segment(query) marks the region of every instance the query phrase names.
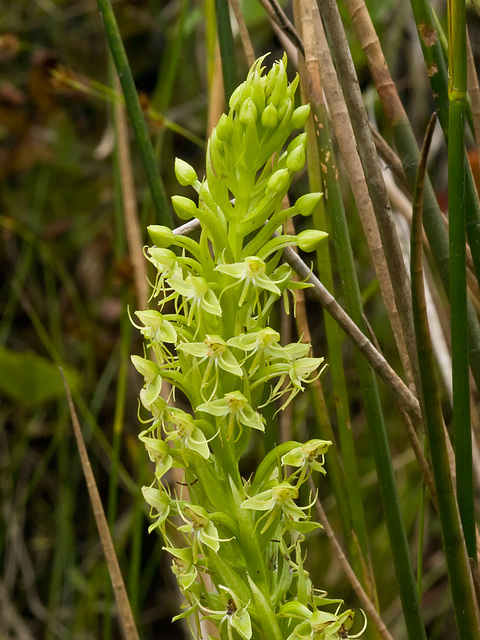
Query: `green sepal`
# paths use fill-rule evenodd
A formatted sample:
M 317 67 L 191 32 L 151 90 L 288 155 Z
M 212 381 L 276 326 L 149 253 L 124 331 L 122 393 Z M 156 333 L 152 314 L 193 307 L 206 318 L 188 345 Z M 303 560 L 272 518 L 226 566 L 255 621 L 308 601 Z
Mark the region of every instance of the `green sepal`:
M 291 601 L 282 605 L 282 606 L 277 614 L 280 617 L 296 618 L 304 620 L 305 619 L 309 619 L 312 613 L 307 607 L 299 602 L 295 601 Z
M 317 529 L 323 529 L 323 527 L 320 523 L 313 521 L 297 521 L 289 520 L 288 523 L 289 528 L 293 529 L 298 532 L 303 534 L 308 533 Z

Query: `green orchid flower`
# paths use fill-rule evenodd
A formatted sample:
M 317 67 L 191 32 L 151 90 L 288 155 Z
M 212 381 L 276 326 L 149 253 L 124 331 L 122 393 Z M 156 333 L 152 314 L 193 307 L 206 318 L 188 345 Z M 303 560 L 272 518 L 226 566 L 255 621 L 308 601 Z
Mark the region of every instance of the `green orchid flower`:
M 219 369 L 241 378 L 243 377 L 243 370 L 229 349 L 227 344 L 220 336 L 212 335 L 206 335 L 203 342 L 185 342 L 177 345 L 177 349 L 185 353 L 198 359 L 197 366 L 206 361 L 208 362 L 203 375 L 201 387 L 203 397 L 203 389 L 207 387 L 211 381 L 211 374 L 213 368 L 214 376 L 214 386 L 210 395 L 210 399 L 215 395 L 219 381 Z
M 154 523 L 150 525 L 148 531 L 149 533 L 156 528 L 160 528 L 165 536 L 165 531 L 164 524 L 171 512 L 172 508 L 172 500 L 165 490 L 161 489 L 157 489 L 152 486 L 147 487 L 142 487 L 142 492 L 144 499 L 150 506 L 150 518 L 157 518 Z
M 293 361 L 290 366 L 287 364 L 276 364 L 271 367 L 272 371 L 278 370 L 280 376 L 279 380 L 271 393 L 269 401 L 279 398 L 288 393 L 289 394 L 279 410 L 283 410 L 299 392 L 304 390 L 304 384 L 308 384 L 316 380 L 322 373 L 326 365 L 321 367 L 325 358 L 302 357 Z M 287 381 L 287 387 L 283 386 L 286 379 Z
M 305 607 L 302 607 L 308 612 L 304 614 L 307 619 L 295 627 L 294 631 L 290 635 L 286 640 L 339 640 L 347 638 L 358 638 L 363 634 L 365 627 L 358 633 L 354 635 L 349 635 L 348 631 L 352 627 L 354 614 L 353 610 L 347 610 L 340 615 L 318 610 L 312 612 Z
M 192 589 L 192 586 L 196 581 L 198 575 L 198 571 L 195 565 L 193 555 L 192 548 L 190 547 L 180 549 L 166 546 L 162 548 L 172 556 L 172 562 L 171 569 L 176 578 L 182 592 L 184 593 Z
M 264 366 L 266 362 L 275 357 L 275 354 L 278 353 L 278 349 L 282 350 L 284 348 L 279 346 L 280 334 L 269 326 L 264 328 L 252 331 L 230 339 L 227 344 L 242 350 L 248 354 L 245 359 L 255 356 L 249 366 L 248 375 L 253 376 L 260 366 Z
M 177 333 L 173 324 L 169 321 L 159 312 L 155 310 L 146 310 L 144 311 L 136 311 L 135 314 L 143 324 L 143 327 L 135 324 L 132 320 L 132 324 L 138 329 L 148 342 L 147 344 L 152 347 L 159 363 L 167 362 L 173 365 L 175 358 L 164 344 L 168 343 L 173 344 L 177 341 Z
M 168 444 L 163 440 L 152 435 L 152 431 L 157 428 L 158 421 L 151 428 L 140 433 L 138 437 L 143 443 L 150 459 L 155 465 L 155 478 L 160 482 L 162 477 L 167 473 L 172 466 L 174 466 L 174 461 L 171 455 L 171 450 Z
M 217 265 L 215 269 L 238 280 L 238 284 L 242 282 L 245 283 L 238 301 L 238 306 L 241 307 L 244 303 L 251 285 L 255 292 L 255 300 L 253 304 L 254 309 L 259 306 L 259 294 L 261 290 L 265 290 L 280 297 L 281 292 L 277 285 L 266 273 L 267 266 L 264 261 L 256 256 L 248 256 L 241 262 L 230 264 L 223 264 Z
M 180 443 L 181 452 L 188 467 L 188 462 L 185 457 L 185 449 L 188 449 L 200 455 L 205 459 L 209 459 L 210 453 L 207 440 L 204 434 L 195 423 L 193 417 L 180 409 L 167 407 L 164 413 L 163 420 L 163 430 L 167 436 L 166 441 L 171 441 L 176 443 Z
M 223 399 L 216 400 L 202 404 L 197 407 L 197 411 L 204 412 L 219 417 L 223 417 L 227 418 L 226 433 L 226 439 L 231 440 L 233 436 L 235 425 L 239 427 L 240 432 L 234 442 L 240 438 L 243 432 L 242 426 L 246 426 L 257 430 L 264 431 L 264 421 L 261 415 L 252 409 L 246 397 L 240 391 L 234 391 L 224 395 Z
M 200 609 L 205 613 L 205 617 L 212 620 L 220 620 L 219 631 L 219 637 L 221 637 L 221 631 L 224 624 L 227 623 L 227 634 L 228 640 L 234 640 L 232 629 L 236 630 L 242 639 L 249 640 L 252 636 L 252 628 L 250 616 L 248 610 L 249 602 L 244 605 L 233 590 L 220 584 L 219 589 L 226 592 L 229 596 L 224 610 L 212 610 L 204 606 L 198 602 Z
M 298 482 L 300 485 L 304 480 L 305 476 L 309 475 L 313 471 L 317 471 L 325 475 L 324 462 L 324 456 L 328 449 L 332 445 L 331 441 L 313 439 L 291 450 L 282 456 L 281 463 L 284 466 L 288 465 L 299 468 L 302 473 Z M 321 457 L 321 461 L 317 461 L 317 457 Z
M 193 560 L 196 565 L 199 549 L 205 558 L 206 557 L 205 546 L 211 549 L 214 553 L 218 552 L 220 546 L 220 542 L 225 542 L 232 539 L 220 539 L 216 527 L 210 519 L 206 510 L 202 506 L 178 502 L 178 509 L 179 515 L 186 524 L 178 527 L 178 530 L 191 535 L 192 541 L 192 550 Z
M 310 507 L 300 508 L 294 501 L 298 496 L 298 487 L 292 486 L 289 482 L 285 481 L 276 484 L 271 488 L 245 500 L 240 507 L 258 511 L 264 511 L 268 512 L 261 517 L 257 524 L 266 517 L 268 517 L 260 532 L 262 535 L 274 521 L 279 513 L 281 512 L 287 520 L 303 520 L 308 517 L 304 510 Z
M 156 270 L 156 279 L 152 289 L 151 300 L 160 296 L 163 298 L 167 296 L 167 290 L 165 286 L 165 279 L 174 274 L 178 267 L 177 257 L 174 252 L 169 249 L 154 247 L 147 248 L 145 255 L 148 260 L 152 263 Z
M 144 388 L 140 391 L 140 398 L 141 402 L 146 409 L 149 409 L 160 396 L 162 385 L 161 369 L 157 364 L 143 357 L 131 355 L 131 361 L 139 373 L 144 376 L 145 382 Z
M 190 325 L 195 317 L 200 316 L 202 312 L 212 315 L 220 317 L 222 313 L 221 307 L 216 296 L 203 277 L 188 275 L 184 279 L 181 269 L 177 269 L 173 275 L 167 280 L 171 288 L 175 291 L 177 295 L 182 296 L 183 301 L 176 310 L 178 315 L 183 306 L 187 307 L 187 303 L 190 303 L 187 324 Z

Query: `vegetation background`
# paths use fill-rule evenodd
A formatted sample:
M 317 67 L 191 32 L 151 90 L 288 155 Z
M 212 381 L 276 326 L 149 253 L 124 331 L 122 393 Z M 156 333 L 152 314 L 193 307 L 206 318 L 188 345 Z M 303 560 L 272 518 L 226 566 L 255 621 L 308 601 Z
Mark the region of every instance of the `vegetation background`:
M 97 4 L 92 0 L 18 0 L 4 3 L 0 18 L 0 508 L 0 639 L 115 639 L 121 636 L 113 594 L 82 472 L 58 365 L 65 367 L 142 639 L 188 637 L 188 628 L 170 622 L 182 602 L 158 537 L 147 533 L 148 515 L 139 487 L 150 482 L 151 470 L 138 435 L 137 396 L 142 382 L 130 364 L 130 353 L 142 354 L 142 343 L 126 312 L 146 307 L 146 293 L 138 279 L 139 246 L 128 210 L 138 219 L 142 245 L 147 242 L 146 225 L 162 223 L 150 196 L 143 164 L 133 133 L 122 128 L 120 95 Z M 216 35 L 214 0 L 118 0 L 113 6 L 153 144 L 166 196 L 183 193 L 173 174 L 174 157 L 181 157 L 204 174 L 205 142 L 225 105 Z M 392 395 L 380 385 L 392 461 L 414 567 L 419 544 L 423 550 L 421 581 L 423 615 L 430 640 L 456 637 L 439 523 L 423 489 L 422 478 Z M 380 504 L 376 470 L 352 344 L 342 339 L 341 346 L 355 450 L 379 607 L 395 640 L 407 637 L 383 512 Z M 434 105 L 411 4 L 394 0 L 370 0 L 367 4 L 392 76 L 420 145 Z M 384 356 L 398 372 L 402 369 L 369 251 L 341 159 L 339 174 L 364 312 Z M 323 532 L 310 537 L 308 563 L 315 584 L 357 610 L 360 605 Z M 257 0 L 242 0 L 241 9 L 256 58 L 270 51 L 266 65 L 281 57 L 288 43 Z M 340 8 L 369 118 L 391 144 L 392 138 L 362 50 L 342 2 Z M 446 210 L 447 154 L 441 132 L 435 133 L 430 154 L 430 174 L 439 203 Z M 299 397 L 283 435 L 319 437 L 310 396 Z M 307 311 L 316 355 L 329 357 L 320 305 L 307 293 Z M 343 545 L 339 513 L 328 478 L 320 486 L 324 510 Z M 435 274 L 430 279 L 438 309 L 440 336 L 449 345 L 448 306 Z M 236 21 L 232 15 L 237 81 L 243 80 L 249 67 Z M 321 378 L 326 402 L 335 434 L 337 430 L 331 375 Z M 480 55 L 479 18 L 469 6 L 468 19 L 474 53 Z M 452 422 L 447 373 L 440 389 L 447 426 Z M 343 304 L 339 264 L 333 255 L 333 278 L 339 302 Z M 309 189 L 306 171 L 292 187 L 293 199 Z M 131 165 L 117 145 L 123 139 L 129 141 Z M 412 207 L 399 190 L 395 211 Z M 445 3 L 435 2 L 438 18 L 445 28 Z M 478 172 L 478 154 L 470 150 L 471 167 Z M 132 178 L 133 204 L 123 186 Z M 292 53 L 288 72 L 294 77 L 296 61 Z M 282 331 L 296 331 L 284 318 Z M 478 421 L 474 410 L 472 421 L 478 438 Z M 292 6 L 281 3 L 292 20 Z

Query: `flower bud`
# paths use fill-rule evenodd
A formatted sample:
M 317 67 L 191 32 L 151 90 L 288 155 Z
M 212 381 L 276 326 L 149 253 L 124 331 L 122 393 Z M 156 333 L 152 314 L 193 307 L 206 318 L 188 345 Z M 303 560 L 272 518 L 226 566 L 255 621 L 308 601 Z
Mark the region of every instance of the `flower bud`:
M 301 106 L 294 110 L 291 123 L 293 128 L 298 129 L 303 128 L 307 120 L 310 113 L 310 105 L 306 104 Z
M 168 248 L 174 241 L 174 235 L 171 229 L 165 226 L 159 225 L 149 225 L 148 230 L 149 236 L 156 247 L 164 248 Z
M 272 174 L 269 179 L 267 185 L 268 189 L 276 193 L 286 192 L 288 188 L 290 180 L 290 175 L 288 169 L 284 168 L 286 169 L 281 169 Z
M 289 153 L 286 162 L 286 167 L 292 172 L 300 171 L 304 167 L 305 163 L 305 147 L 303 144 L 296 147 L 293 151 Z
M 223 142 L 229 142 L 233 135 L 233 123 L 231 118 L 224 113 L 220 118 L 217 125 L 215 129 L 216 134 L 218 139 Z
M 261 120 L 261 124 L 266 128 L 276 128 L 278 121 L 278 117 L 277 110 L 273 104 L 269 104 L 262 113 Z
M 229 102 L 229 108 L 232 110 L 237 110 L 240 97 L 241 94 L 244 88 L 245 83 L 241 83 L 233 92 L 230 97 Z
M 280 120 L 281 122 L 287 115 L 289 111 L 293 108 L 293 104 L 291 100 L 288 98 L 281 101 L 277 108 L 279 121 Z
M 294 206 L 295 213 L 297 213 L 305 217 L 311 215 L 318 204 L 323 194 L 318 192 L 316 193 L 312 193 L 306 194 L 297 199 Z
M 172 202 L 173 206 L 176 213 L 179 218 L 187 221 L 193 218 L 197 215 L 197 207 L 195 203 L 190 199 L 182 196 L 172 196 Z
M 257 115 L 257 109 L 252 99 L 249 96 L 243 103 L 240 109 L 239 119 L 242 124 L 249 125 L 254 125 L 256 121 Z
M 264 89 L 261 82 L 259 72 L 257 68 L 253 80 L 251 92 L 251 97 L 257 109 L 257 113 L 262 113 L 265 107 L 265 96 Z
M 298 247 L 302 250 L 308 252 L 314 251 L 323 240 L 328 237 L 328 233 L 322 231 L 310 229 L 301 232 L 298 234 L 297 239 Z
M 268 103 L 273 103 L 276 107 L 286 96 L 287 88 L 288 84 L 288 80 L 283 60 L 278 61 L 278 71 L 275 79 L 273 88 Z
M 302 145 L 306 145 L 306 137 L 307 137 L 306 133 L 301 133 L 292 140 L 289 144 L 287 148 L 287 153 L 291 153 L 297 148 Z
M 176 158 L 174 168 L 176 177 L 180 185 L 185 186 L 190 186 L 194 184 L 199 179 L 195 170 L 191 165 L 179 158 Z

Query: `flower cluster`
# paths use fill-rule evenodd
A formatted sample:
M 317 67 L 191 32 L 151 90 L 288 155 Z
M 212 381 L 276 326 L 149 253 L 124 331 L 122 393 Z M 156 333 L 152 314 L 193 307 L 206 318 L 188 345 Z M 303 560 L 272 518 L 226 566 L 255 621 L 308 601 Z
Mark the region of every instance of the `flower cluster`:
M 150 310 L 135 312 L 147 349 L 145 357 L 132 356 L 133 363 L 145 381 L 139 400 L 151 417 L 140 437 L 156 470 L 152 485 L 143 488 L 144 498 L 151 508 L 152 528 L 160 531 L 172 560 L 172 570 L 185 597 L 185 611 L 177 617 L 187 617 L 198 625 L 202 617 L 215 622 L 219 638 L 234 639 L 339 638 L 354 614 L 324 613 L 320 608 L 328 602 L 314 590 L 303 564 L 301 545 L 306 533 L 320 526 L 309 520 L 311 504 L 299 505 L 299 488 L 314 471 L 324 473 L 323 457 L 331 443 L 320 440 L 281 443 L 264 457 L 251 481 L 241 478 L 239 461 L 248 444 L 268 428 L 263 409 L 272 402 L 280 410 L 323 371 L 323 359 L 312 355 L 310 345 L 300 342 L 281 346 L 279 333 L 269 325 L 275 303 L 297 288 L 309 286 L 293 279 L 290 267 L 280 261 L 283 248 L 291 245 L 310 252 L 327 236 L 323 231 L 307 230 L 293 236 L 283 233 L 283 225 L 292 215 L 310 216 L 322 194 L 304 194 L 287 210 L 281 206 L 294 174 L 304 167 L 306 137 L 302 132 L 286 144 L 293 131 L 304 126 L 310 107 L 293 105 L 298 78 L 288 83 L 285 57 L 264 76 L 261 59 L 254 64 L 246 79 L 231 96 L 229 113 L 223 115 L 212 133 L 207 149 L 206 176 L 201 182 L 192 166 L 177 159 L 175 169 L 179 184 L 192 187 L 198 193 L 198 202 L 180 195 L 172 198 L 174 209 L 181 221 L 199 220 L 199 232 L 192 236 L 157 225 L 148 228 L 153 245 L 145 254 L 156 270 Z M 173 467 L 183 469 L 185 490 L 172 491 L 163 477 Z M 177 389 L 181 394 L 181 406 L 174 405 Z

